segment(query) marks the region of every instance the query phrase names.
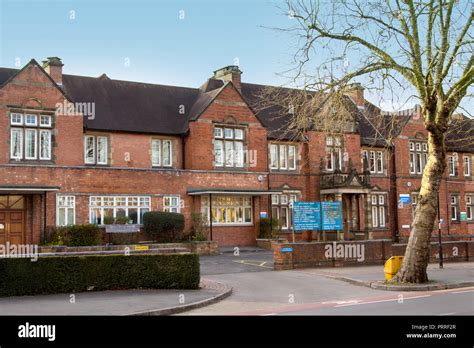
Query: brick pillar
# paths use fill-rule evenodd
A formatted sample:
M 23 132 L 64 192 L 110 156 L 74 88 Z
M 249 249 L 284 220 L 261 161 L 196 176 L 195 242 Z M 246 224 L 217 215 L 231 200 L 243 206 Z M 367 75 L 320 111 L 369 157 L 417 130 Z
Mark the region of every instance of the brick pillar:
M 358 201 L 355 194 L 353 195 L 352 196 L 352 203 L 351 201 L 352 209 L 352 226 L 353 230 L 357 230 L 357 207 Z

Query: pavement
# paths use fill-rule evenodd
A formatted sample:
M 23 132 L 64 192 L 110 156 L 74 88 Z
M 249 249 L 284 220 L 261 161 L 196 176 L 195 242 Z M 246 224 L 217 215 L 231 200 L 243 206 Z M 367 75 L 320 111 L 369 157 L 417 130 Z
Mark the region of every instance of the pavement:
M 437 290 L 458 288 L 474 286 L 474 268 L 472 263 L 445 263 L 442 270 L 438 264 L 428 264 L 428 274 L 429 282 L 425 284 L 414 285 L 392 284 L 386 282 L 384 276 L 382 266 L 364 266 L 337 268 L 328 268 L 310 269 L 313 273 L 348 282 L 353 284 L 371 287 L 376 289 L 400 291 L 418 291 Z
M 214 303 L 230 295 L 232 289 L 222 283 L 202 278 L 199 290 L 155 290 L 151 289 L 135 290 L 121 290 L 94 292 L 72 293 L 48 295 L 12 297 L 0 298 L 0 315 L 30 315 L 34 316 L 51 315 L 113 315 L 117 316 L 130 315 L 162 315 L 173 314 Z
M 233 290 L 231 296 L 215 304 L 182 313 L 179 315 L 377 315 L 474 315 L 474 287 L 457 289 L 432 290 L 413 292 L 375 289 L 345 281 L 341 281 L 338 277 L 354 278 L 363 281 L 376 281 L 383 278 L 383 266 L 365 266 L 341 268 L 322 268 L 276 271 L 272 269 L 272 253 L 268 251 L 242 252 L 237 256 L 232 253 L 223 254 L 218 256 L 201 257 L 201 270 L 204 277 L 229 285 Z M 438 270 L 436 265 L 430 265 L 428 271 L 430 279 L 442 279 L 456 281 L 461 277 L 473 279 L 474 263 L 448 263 L 443 270 Z
M 139 290 L 113 291 L 0 298 L 0 315 L 158 315 L 169 314 L 194 315 L 394 315 L 474 315 L 474 286 L 457 289 L 427 289 L 416 292 L 403 292 L 399 289 L 382 290 L 366 286 L 383 279 L 383 266 L 367 266 L 336 268 L 320 268 L 279 271 L 273 270 L 273 253 L 264 249 L 252 248 L 222 249 L 219 256 L 201 256 L 201 290 Z M 427 268 L 430 280 L 452 284 L 463 282 L 467 283 L 474 281 L 474 263 L 447 263 L 442 271 L 434 263 Z

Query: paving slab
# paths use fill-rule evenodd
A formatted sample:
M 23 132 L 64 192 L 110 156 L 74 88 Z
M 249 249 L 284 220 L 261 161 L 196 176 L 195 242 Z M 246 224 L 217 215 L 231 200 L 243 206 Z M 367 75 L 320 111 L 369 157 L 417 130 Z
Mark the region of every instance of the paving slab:
M 94 292 L 70 293 L 48 295 L 8 297 L 0 298 L 0 315 L 29 315 L 33 316 L 52 315 L 114 315 L 118 316 L 131 315 L 165 315 L 178 313 L 188 310 L 202 307 L 216 302 L 230 295 L 233 289 L 221 283 L 207 279 L 201 279 L 200 290 L 181 290 L 177 289 L 167 290 L 142 289 L 138 290 L 121 290 Z

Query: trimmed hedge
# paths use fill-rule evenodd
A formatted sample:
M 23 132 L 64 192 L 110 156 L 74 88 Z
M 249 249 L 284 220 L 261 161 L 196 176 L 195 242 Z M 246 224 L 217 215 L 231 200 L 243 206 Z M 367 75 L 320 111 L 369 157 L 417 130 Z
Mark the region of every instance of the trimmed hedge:
M 163 212 L 146 212 L 143 217 L 144 231 L 147 237 L 155 240 L 160 243 L 169 243 L 181 241 L 183 238 L 183 233 L 185 224 L 184 215 L 179 213 Z
M 99 245 L 103 244 L 103 235 L 101 229 L 97 225 L 91 224 L 85 224 L 81 225 L 73 225 L 61 227 L 60 230 L 63 236 L 64 244 L 68 246 L 92 246 Z
M 149 254 L 145 255 L 122 255 L 41 257 L 34 263 L 28 258 L 6 258 L 0 259 L 0 296 L 16 296 L 46 294 L 83 292 L 92 290 L 96 291 L 126 289 L 198 289 L 200 280 L 199 258 L 197 254 L 164 254 L 158 255 Z

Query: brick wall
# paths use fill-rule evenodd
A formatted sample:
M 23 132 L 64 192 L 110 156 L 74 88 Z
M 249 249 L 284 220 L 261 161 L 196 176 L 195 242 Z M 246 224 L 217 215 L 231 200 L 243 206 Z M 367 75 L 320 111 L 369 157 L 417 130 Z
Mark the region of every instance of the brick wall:
M 374 264 L 384 264 L 386 260 L 392 256 L 403 256 L 406 248 L 406 244 L 392 244 L 391 240 L 374 240 L 370 241 L 338 242 L 336 244 L 328 242 L 298 243 L 285 243 L 273 242 L 271 243 L 274 254 L 274 269 L 280 270 L 315 267 L 360 266 Z M 474 241 L 457 241 L 455 242 L 446 242 L 442 243 L 444 261 L 449 262 L 453 262 L 470 261 L 474 260 Z M 439 258 L 438 243 L 431 243 L 431 255 L 430 262 L 438 262 Z M 341 255 L 328 253 L 328 249 L 337 250 L 337 247 L 347 247 L 352 254 Z M 363 252 L 363 256 L 354 252 L 354 247 Z M 293 251 L 284 251 L 289 249 L 290 247 Z

